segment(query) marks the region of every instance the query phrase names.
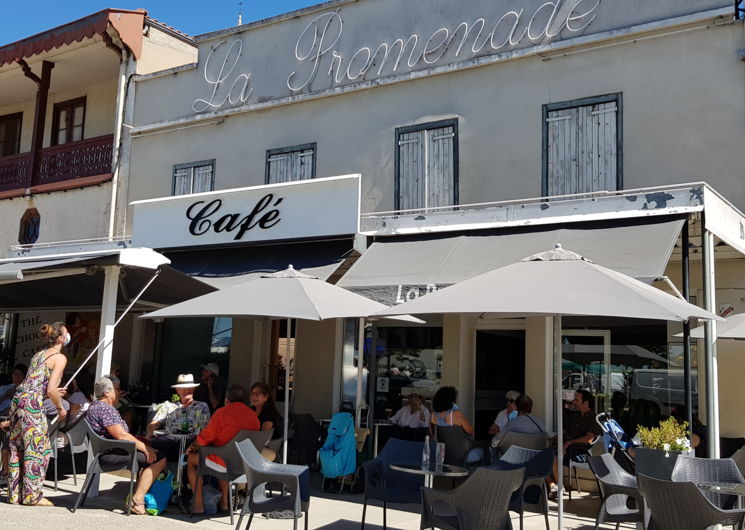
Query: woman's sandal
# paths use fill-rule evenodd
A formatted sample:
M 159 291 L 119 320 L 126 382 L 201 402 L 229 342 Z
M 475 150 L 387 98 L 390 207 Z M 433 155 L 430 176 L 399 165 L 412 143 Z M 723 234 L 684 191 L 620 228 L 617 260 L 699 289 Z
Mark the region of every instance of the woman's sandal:
M 42 498 L 36 503 L 32 505 L 34 506 L 53 507 L 55 506 L 53 502 L 46 498 Z
M 134 499 L 129 502 L 130 513 L 136 515 L 147 515 L 148 513 L 145 508 L 145 502 L 136 502 Z M 141 508 L 142 511 L 139 511 L 138 508 Z

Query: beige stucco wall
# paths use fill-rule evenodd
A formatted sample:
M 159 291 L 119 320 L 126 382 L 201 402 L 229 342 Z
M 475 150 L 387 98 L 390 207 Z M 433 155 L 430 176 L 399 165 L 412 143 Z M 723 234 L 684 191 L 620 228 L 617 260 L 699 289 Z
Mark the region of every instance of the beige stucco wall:
M 147 33 L 143 38 L 141 58 L 137 62 L 137 74 L 146 74 L 195 62 L 197 58 L 197 51 L 196 46 L 174 37 L 150 25 Z

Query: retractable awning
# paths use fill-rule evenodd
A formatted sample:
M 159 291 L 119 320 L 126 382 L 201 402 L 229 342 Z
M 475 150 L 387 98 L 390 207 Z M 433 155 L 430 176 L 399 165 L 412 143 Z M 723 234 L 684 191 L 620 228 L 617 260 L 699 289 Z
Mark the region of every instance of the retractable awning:
M 377 241 L 370 246 L 337 284 L 387 305 L 394 305 L 438 288 L 457 283 L 496 268 L 519 261 L 523 258 L 559 243 L 599 264 L 643 281 L 651 282 L 662 276 L 683 224 L 683 220 L 676 219 L 662 222 L 642 222 L 631 225 L 613 226 L 593 224 L 552 230 L 526 229 L 444 237 L 422 236 L 418 239 L 408 237 Z
M 286 269 L 291 265 L 296 270 L 326 281 L 339 269 L 343 267 L 343 262 L 354 259 L 359 255 L 353 249 L 353 242 L 351 238 L 343 239 L 289 242 L 277 244 L 195 249 L 166 252 L 166 256 L 171 260 L 173 267 L 208 284 L 221 289 L 234 284 L 255 278 L 262 274 L 272 273 Z
M 117 301 L 119 305 L 127 305 L 149 281 L 156 269 L 160 268 L 160 274 L 134 308 L 150 309 L 180 302 L 213 291 L 214 288 L 169 266 L 170 259 L 148 248 L 123 248 L 114 250 L 20 257 L 0 260 L 0 312 L 17 312 L 47 310 L 101 310 L 104 285 L 104 267 L 114 265 L 120 266 Z

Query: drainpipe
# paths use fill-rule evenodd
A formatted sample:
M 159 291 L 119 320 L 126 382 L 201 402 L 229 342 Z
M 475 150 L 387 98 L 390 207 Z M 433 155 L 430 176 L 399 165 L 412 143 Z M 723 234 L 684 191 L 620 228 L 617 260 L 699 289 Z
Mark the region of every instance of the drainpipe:
M 123 47 L 120 65 L 117 92 L 113 146 L 112 167 L 112 182 L 110 206 L 110 214 L 108 226 L 108 238 L 112 240 L 114 236 L 119 180 L 122 136 L 123 128 L 123 117 L 126 97 L 127 73 L 131 55 L 127 49 Z

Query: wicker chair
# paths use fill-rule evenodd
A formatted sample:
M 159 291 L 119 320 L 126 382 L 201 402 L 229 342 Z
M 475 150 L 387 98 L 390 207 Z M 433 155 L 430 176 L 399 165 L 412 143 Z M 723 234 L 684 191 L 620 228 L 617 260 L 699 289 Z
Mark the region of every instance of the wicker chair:
M 508 450 L 513 445 L 523 448 L 537 450 L 545 449 L 548 445 L 548 437 L 547 433 L 526 434 L 509 431 L 497 440 L 494 450 L 496 454 L 494 460 L 495 461 L 501 458 Z
M 644 500 L 638 489 L 636 477 L 626 472 L 618 463 L 611 454 L 607 453 L 599 456 L 593 456 L 589 458 L 589 466 L 598 481 L 603 500 L 598 512 L 595 526 L 596 530 L 602 522 L 616 522 L 616 529 L 621 522 L 638 522 L 645 523 L 644 506 Z M 630 508 L 628 504 L 629 498 L 634 499 L 637 508 Z
M 511 497 L 508 510 L 520 513 L 520 528 L 523 529 L 523 515 L 526 510 L 544 514 L 547 530 L 551 530 L 548 519 L 548 498 L 545 479 L 551 471 L 554 459 L 554 454 L 552 449 L 535 450 L 512 445 L 497 463 L 492 466 L 497 469 L 514 469 L 518 467 L 525 468 L 525 477 L 521 486 Z
M 281 464 L 270 462 L 263 458 L 255 445 L 248 440 L 233 444 L 243 464 L 247 484 L 246 501 L 243 506 L 236 528 L 238 530 L 245 514 L 250 513 L 246 529 L 250 528 L 254 513 L 267 513 L 280 510 L 291 510 L 295 514 L 293 528 L 297 530 L 297 519 L 302 510 L 305 514 L 305 529 L 308 530 L 308 519 L 309 501 L 302 502 L 301 495 L 300 477 L 304 473 L 308 473 L 308 466 L 299 465 Z M 278 495 L 268 496 L 266 490 L 269 483 L 282 485 L 282 490 Z
M 525 468 L 509 470 L 498 470 L 481 467 L 477 469 L 462 485 L 452 491 L 439 491 L 428 488 L 422 488 L 422 513 L 420 529 L 435 527 L 447 530 L 500 530 L 512 528 L 508 508 L 512 494 L 520 489 L 525 475 Z M 449 507 L 448 513 L 442 512 L 441 507 Z
M 477 465 L 480 461 L 478 460 L 467 462 L 467 458 L 471 450 L 475 448 L 476 444 L 471 436 L 466 434 L 460 426 L 437 426 L 436 431 L 436 438 L 438 442 L 445 443 L 446 448 L 445 453 L 444 463 L 457 466 L 464 467 Z
M 672 480 L 678 482 L 691 482 L 698 484 L 709 482 L 732 483 L 745 483 L 745 481 L 733 459 L 715 459 L 697 458 L 692 456 L 682 455 L 677 458 L 672 475 Z M 731 495 L 724 495 L 709 491 L 705 491 L 704 496 L 714 505 L 722 509 L 730 509 L 734 507 L 738 497 Z
M 568 486 L 567 490 L 569 499 L 570 501 L 572 497 L 572 475 L 574 475 L 578 493 L 581 493 L 578 471 L 576 470 L 581 469 L 591 470 L 587 461 L 581 462 L 571 460 L 569 461 Z M 591 456 L 597 456 L 606 452 L 606 451 L 602 436 L 597 436 L 592 442 L 587 450 L 587 456 L 588 460 Z
M 644 498 L 651 513 L 651 522 L 656 530 L 699 530 L 718 524 L 733 525 L 736 529 L 742 525 L 745 514 L 745 510 L 722 510 L 710 502 L 699 488 L 692 482 L 675 482 L 657 479 L 638 473 L 637 478 L 640 491 Z
M 732 454 L 731 458 L 735 463 L 739 470 L 742 475 L 745 476 L 745 447 L 742 447 Z

